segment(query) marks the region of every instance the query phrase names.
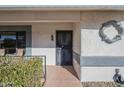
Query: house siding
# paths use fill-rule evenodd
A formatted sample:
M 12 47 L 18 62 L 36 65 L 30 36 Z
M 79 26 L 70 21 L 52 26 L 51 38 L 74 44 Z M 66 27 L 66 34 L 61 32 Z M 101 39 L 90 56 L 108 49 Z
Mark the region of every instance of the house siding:
M 124 48 L 123 50 L 124 42 L 124 37 L 123 35 L 122 40 L 119 40 L 119 41 L 112 44 L 108 44 L 102 41 L 101 40 L 98 33 L 102 23 L 103 23 L 110 20 L 116 20 L 122 23 L 124 23 L 124 12 L 120 11 L 81 11 L 83 12 L 77 11 L 26 11 L 10 11 L 8 12 L 4 11 L 0 11 L 0 24 L 3 25 L 31 25 L 32 27 L 29 32 L 27 30 L 27 36 L 28 38 L 26 42 L 27 42 L 27 51 L 26 55 L 45 55 L 46 59 L 47 65 L 56 65 L 56 30 L 73 30 L 73 66 L 78 76 L 82 82 L 85 81 L 113 81 L 113 76 L 115 73 L 115 69 L 120 69 L 120 73 L 124 76 Z M 51 34 L 52 35 L 54 36 L 54 40 L 52 42 L 51 38 Z M 121 25 L 123 29 L 124 29 L 124 25 Z
M 35 23 L 37 24 L 32 24 L 32 55 L 45 55 L 46 57 L 46 64 L 49 65 L 56 65 L 56 30 L 73 30 L 72 25 L 72 23 L 37 23 L 39 24 Z M 51 35 L 53 35 L 54 39 L 52 42 L 51 38 Z
M 79 78 L 80 78 L 81 74 L 80 75 L 81 71 L 80 62 L 81 48 L 81 35 L 80 26 L 80 22 L 76 22 L 78 23 L 73 23 L 73 66 Z
M 123 23 L 124 19 L 124 12 L 101 11 L 103 12 L 99 11 L 95 12 L 91 11 L 92 12 L 82 12 L 81 15 L 81 54 L 80 58 L 81 70 L 81 81 L 113 81 L 113 77 L 115 73 L 115 69 L 120 69 L 120 74 L 124 75 L 123 70 L 124 72 L 124 50 L 123 48 L 124 44 L 124 40 L 122 36 L 122 40 L 116 42 L 111 44 L 108 44 L 101 40 L 101 39 L 99 36 L 99 30 L 102 24 L 102 23 L 106 22 L 110 20 L 116 20 L 119 22 Z M 122 27 L 123 29 L 123 25 L 121 25 Z

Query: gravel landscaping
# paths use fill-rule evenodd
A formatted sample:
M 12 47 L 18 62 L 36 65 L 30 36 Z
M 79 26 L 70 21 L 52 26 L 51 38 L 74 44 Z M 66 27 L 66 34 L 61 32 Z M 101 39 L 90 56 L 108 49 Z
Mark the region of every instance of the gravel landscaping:
M 114 82 L 82 82 L 82 86 L 85 87 L 118 87 L 116 83 Z

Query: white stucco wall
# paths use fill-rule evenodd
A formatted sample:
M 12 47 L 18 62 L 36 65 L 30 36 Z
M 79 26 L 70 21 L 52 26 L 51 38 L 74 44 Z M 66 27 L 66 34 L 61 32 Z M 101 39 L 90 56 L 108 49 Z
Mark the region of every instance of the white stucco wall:
M 101 82 L 99 81 L 103 82 L 107 82 L 105 81 L 109 82 L 113 81 L 113 78 L 115 73 L 115 69 L 120 69 L 120 73 L 118 73 L 122 75 L 123 78 L 124 76 L 124 67 L 81 67 L 81 82 Z
M 36 24 L 32 24 L 32 55 L 45 55 L 46 57 L 47 66 L 48 65 L 56 65 L 56 36 L 55 34 L 57 29 L 58 30 L 72 30 L 73 28 L 72 29 L 72 24 L 70 23 L 38 23 Z M 51 41 L 51 35 L 53 35 L 54 37 L 54 41 Z
M 76 56 L 73 56 L 73 66 L 79 78 L 80 78 L 81 69 L 80 65 L 80 61 L 81 47 L 81 34 L 80 27 L 80 23 L 73 23 L 73 53 L 76 53 L 74 55 Z M 76 57 L 77 57 L 77 58 L 76 59 Z M 78 59 L 78 60 L 77 61 L 77 59 Z M 78 61 L 79 61 L 79 62 L 78 63 Z
M 73 51 L 79 54 L 80 56 L 81 52 L 81 35 L 80 22 L 76 23 L 73 23 Z
M 121 57 L 120 61 L 121 60 L 123 60 L 124 56 L 124 48 L 123 50 L 124 42 L 124 36 L 121 38 L 123 39 L 112 44 L 108 44 L 103 41 L 101 41 L 101 38 L 99 36 L 99 29 L 101 26 L 101 24 L 110 20 L 117 20 L 119 22 L 123 22 L 124 20 L 124 12 L 106 11 L 102 11 L 102 12 L 99 11 L 95 12 L 91 11 L 89 12 L 82 12 L 81 15 L 81 55 L 82 59 L 81 62 L 84 62 L 83 58 L 87 57 L 87 59 L 92 57 L 93 58 L 95 59 L 91 60 L 87 61 L 87 62 L 91 61 L 97 65 L 95 66 L 96 65 L 90 66 L 83 66 L 82 64 L 81 71 L 81 81 L 113 81 L 113 78 L 112 78 L 115 73 L 115 69 L 117 68 L 120 69 L 120 73 L 123 77 L 124 75 L 124 68 L 120 63 L 120 66 L 118 66 L 111 64 L 111 61 L 113 62 L 114 60 L 106 61 L 108 60 L 107 57 Z M 105 65 L 104 66 L 100 66 L 96 63 L 100 61 L 101 63 Z M 110 62 L 111 65 L 107 66 L 106 62 L 105 61 Z M 101 60 L 97 60 L 97 58 L 101 58 Z M 103 63 L 105 62 L 105 64 Z
M 73 67 L 79 79 L 81 80 L 81 67 L 79 63 L 74 59 L 73 60 Z
M 82 35 L 81 42 L 81 55 L 84 56 L 124 56 L 124 52 L 123 48 L 124 44 L 124 37 L 123 35 L 123 39 L 117 42 L 112 44 L 108 44 L 100 40 L 102 39 L 100 38 L 98 33 L 102 23 L 103 23 L 110 20 L 116 20 L 120 22 L 123 22 L 124 20 L 124 12 L 112 12 L 108 11 L 110 12 L 82 12 L 81 15 L 81 37 Z

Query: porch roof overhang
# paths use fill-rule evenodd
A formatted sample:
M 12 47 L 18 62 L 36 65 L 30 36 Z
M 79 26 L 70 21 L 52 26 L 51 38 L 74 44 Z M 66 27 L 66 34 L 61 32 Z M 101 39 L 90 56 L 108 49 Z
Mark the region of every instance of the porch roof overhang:
M 124 11 L 124 6 L 122 5 L 91 5 L 67 5 L 69 6 L 65 5 L 46 5 L 48 6 L 44 5 L 0 5 L 0 23 L 31 23 L 35 22 L 33 23 L 50 22 L 80 22 L 81 19 L 80 18 L 81 12 L 79 11 L 118 11 L 116 12 L 120 11 Z
M 124 11 L 124 6 L 122 5 L 0 5 L 0 11 Z

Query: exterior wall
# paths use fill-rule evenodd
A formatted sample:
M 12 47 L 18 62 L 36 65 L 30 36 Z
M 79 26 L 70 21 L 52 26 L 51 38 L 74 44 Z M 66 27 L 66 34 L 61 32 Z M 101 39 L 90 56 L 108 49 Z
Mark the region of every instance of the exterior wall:
M 80 72 L 81 68 L 80 65 L 80 61 L 81 47 L 81 34 L 80 27 L 80 23 L 73 23 L 73 66 L 79 78 L 80 78 L 80 74 L 81 70 Z
M 0 22 L 19 22 L 17 21 L 22 22 L 35 22 L 33 21 L 38 22 L 56 22 L 54 21 L 61 22 L 59 21 L 64 22 L 73 22 L 73 21 L 75 22 L 80 21 L 80 12 L 66 11 L 67 12 L 61 11 L 62 12 L 56 11 L 0 11 Z
M 46 57 L 47 66 L 48 65 L 56 65 L 56 30 L 72 30 L 72 24 L 70 23 L 39 23 L 35 24 L 32 24 L 32 55 L 45 55 Z M 54 41 L 51 41 L 51 35 L 55 36 L 54 37 Z
M 110 20 L 116 20 L 122 22 L 123 22 L 124 18 L 123 15 L 124 17 L 124 12 L 82 12 L 81 23 L 82 21 L 81 26 L 82 42 L 83 45 L 82 46 L 81 54 L 87 56 L 124 56 L 124 50 L 122 50 L 123 48 L 124 42 L 123 44 L 124 40 L 124 39 L 121 40 L 117 42 L 112 44 L 108 44 L 104 42 L 101 41 L 101 39 L 98 34 L 99 29 L 102 23 L 103 23 Z
M 73 23 L 73 51 L 80 55 L 81 53 L 81 36 L 80 23 Z
M 67 11 L 65 12 L 63 11 L 59 12 L 52 11 L 54 12 L 43 11 L 45 12 L 34 11 L 36 12 L 28 11 L 23 12 L 25 11 L 18 12 L 20 11 L 3 12 L 1 10 L 0 15 L 0 21 L 1 25 L 31 25 L 32 27 L 32 55 L 45 55 L 47 60 L 46 59 L 47 65 L 56 65 L 56 35 L 55 37 L 56 30 L 73 30 L 73 65 L 76 72 L 81 81 L 113 81 L 113 77 L 115 73 L 115 69 L 118 68 L 120 69 L 120 75 L 121 73 L 123 77 L 124 75 L 124 52 L 123 48 L 124 44 L 124 39 L 121 40 L 112 44 L 108 44 L 102 41 L 98 34 L 101 24 L 107 21 L 112 20 L 116 20 L 122 23 L 123 25 L 124 17 L 124 12 L 106 11 L 101 11 L 103 12 L 97 11 L 98 12 L 93 11 L 89 11 L 89 12 L 85 11 L 81 12 L 71 12 Z M 51 41 L 51 35 L 55 36 L 53 41 Z M 124 27 L 124 25 L 121 26 Z
M 3 30 L 1 27 L 6 26 L 11 27 L 11 30 L 9 27 L 9 30 L 14 31 L 12 30 L 18 30 L 16 31 L 22 30 L 26 30 L 25 28 L 21 27 L 20 26 L 25 25 L 23 26 L 27 25 L 31 25 L 31 30 L 30 27 L 28 31 L 27 32 L 28 41 L 27 39 L 26 43 L 27 41 L 26 55 L 45 55 L 46 57 L 47 66 L 48 65 L 56 65 L 56 30 L 73 30 L 73 24 L 71 23 L 66 23 L 60 22 L 62 23 L 58 23 L 54 22 L 56 23 L 51 22 L 53 23 L 48 22 L 50 23 L 46 23 L 42 22 L 44 23 L 0 23 L 1 29 L 0 31 L 4 31 L 2 30 L 6 31 L 7 29 L 4 28 Z M 10 26 L 18 26 L 17 28 L 19 27 L 21 28 L 17 29 L 14 27 L 14 29 Z M 54 37 L 54 39 L 55 40 L 51 41 L 51 35 L 55 36 Z M 29 34 L 33 36 L 28 36 Z
M 121 72 L 122 77 L 124 77 L 124 67 L 121 67 L 117 66 L 113 67 L 109 66 L 111 67 L 81 67 L 81 82 L 99 82 L 97 81 L 101 82 L 100 81 L 102 82 L 107 81 L 107 82 L 111 81 L 109 82 L 113 81 L 114 73 L 115 75 L 115 70 L 116 68 L 120 69 L 120 74 Z
M 118 68 L 120 69 L 120 74 L 124 75 L 123 70 L 124 72 L 124 67 L 123 69 L 124 63 L 124 52 L 123 48 L 124 44 L 124 39 L 121 40 L 112 44 L 108 44 L 102 41 L 101 40 L 98 33 L 101 25 L 103 23 L 110 20 L 116 20 L 123 23 L 124 19 L 124 12 L 116 12 L 108 11 L 110 12 L 104 11 L 106 12 L 82 12 L 81 15 L 81 81 L 113 81 L 113 78 L 112 78 L 114 75 L 115 69 Z M 123 25 L 122 26 L 123 28 Z

